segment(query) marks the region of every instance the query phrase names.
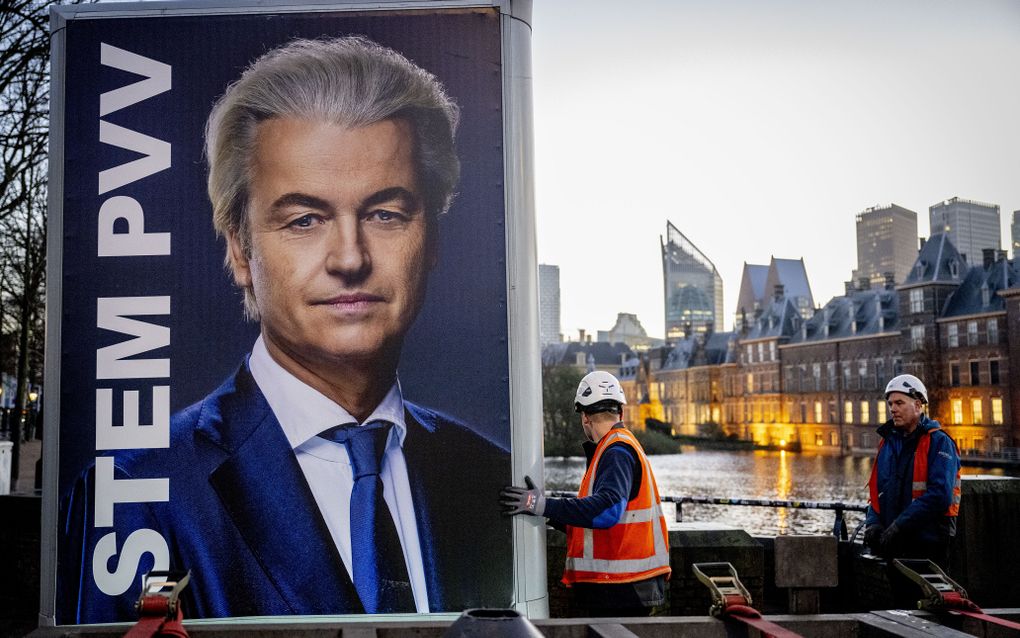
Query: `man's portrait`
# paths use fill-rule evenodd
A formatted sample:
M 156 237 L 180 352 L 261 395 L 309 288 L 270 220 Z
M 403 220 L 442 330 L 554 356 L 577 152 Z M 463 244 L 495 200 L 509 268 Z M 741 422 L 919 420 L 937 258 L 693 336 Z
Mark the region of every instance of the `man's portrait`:
M 453 292 L 471 271 L 443 239 L 448 216 L 472 216 L 471 202 L 451 212 L 451 203 L 463 197 L 457 133 L 464 111 L 439 77 L 396 50 L 361 35 L 292 37 L 254 57 L 216 96 L 204 121 L 202 157 L 210 220 L 225 278 L 238 292 L 213 302 L 234 304 L 249 326 L 224 338 L 247 348 L 198 396 L 172 410 L 167 445 L 98 451 L 77 477 L 70 477 L 62 500 L 57 622 L 84 623 L 132 620 L 140 576 L 152 568 L 192 571 L 184 596 L 186 617 L 450 612 L 472 607 L 509 605 L 512 597 L 512 547 L 509 521 L 501 518 L 493 496 L 511 475 L 506 415 L 493 410 L 488 423 L 476 424 L 477 410 L 457 410 L 457 371 L 420 340 L 456 327 L 435 322 L 457 308 L 470 318 L 472 298 L 456 300 Z M 470 361 L 471 343 L 450 347 L 451 361 Z M 207 340 L 184 348 L 214 351 L 218 343 Z M 177 374 L 213 376 L 199 366 Z M 506 399 L 487 392 L 497 410 Z M 492 377 L 505 381 L 506 370 L 495 367 Z M 171 371 L 174 343 L 174 318 L 170 327 Z M 430 285 L 437 273 L 453 281 Z

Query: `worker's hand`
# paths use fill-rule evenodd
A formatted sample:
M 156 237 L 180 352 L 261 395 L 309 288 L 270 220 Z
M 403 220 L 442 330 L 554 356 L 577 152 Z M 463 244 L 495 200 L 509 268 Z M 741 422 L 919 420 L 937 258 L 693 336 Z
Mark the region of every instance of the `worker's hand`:
M 525 476 L 526 488 L 515 486 L 506 486 L 500 493 L 500 503 L 503 507 L 503 514 L 509 516 L 520 514 L 539 516 L 544 515 L 545 499 L 543 490 L 535 486 L 529 476 Z
M 897 547 L 898 543 L 899 528 L 894 522 L 881 533 L 880 542 L 882 552 L 891 556 Z
M 864 542 L 870 549 L 873 553 L 879 553 L 881 546 L 881 537 L 886 528 L 880 524 L 873 524 L 866 527 L 864 535 Z

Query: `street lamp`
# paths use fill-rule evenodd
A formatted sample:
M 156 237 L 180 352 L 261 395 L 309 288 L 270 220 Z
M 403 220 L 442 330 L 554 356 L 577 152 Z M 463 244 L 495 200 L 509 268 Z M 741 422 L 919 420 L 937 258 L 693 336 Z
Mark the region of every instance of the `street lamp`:
M 28 393 L 28 397 L 30 401 L 30 402 L 34 403 L 38 398 L 38 392 L 37 392 L 33 390 Z

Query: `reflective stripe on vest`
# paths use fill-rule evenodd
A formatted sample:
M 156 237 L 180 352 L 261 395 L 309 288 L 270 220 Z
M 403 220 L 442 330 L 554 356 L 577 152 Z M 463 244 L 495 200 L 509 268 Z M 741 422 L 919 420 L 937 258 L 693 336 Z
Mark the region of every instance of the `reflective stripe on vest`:
M 937 427 L 925 432 L 920 436 L 913 460 L 913 472 L 911 488 L 911 499 L 917 499 L 927 491 L 928 461 L 932 432 L 942 429 Z M 877 476 L 878 458 L 885 443 L 884 437 L 880 442 L 869 482 L 869 493 L 871 506 L 876 513 L 880 513 L 880 502 L 877 483 Z M 954 517 L 958 515 L 961 498 L 961 475 L 958 467 L 953 486 L 951 502 L 944 515 Z M 955 448 L 955 442 L 950 438 Z
M 563 581 L 568 586 L 575 582 L 614 583 L 632 582 L 670 573 L 669 561 L 668 534 L 657 487 L 647 458 L 633 434 L 625 429 L 617 428 L 610 431 L 599 443 L 581 485 L 578 496 L 583 498 L 592 494 L 595 474 L 603 452 L 613 443 L 622 442 L 634 449 L 641 465 L 641 485 L 637 496 L 629 502 L 626 510 L 618 523 L 609 529 L 593 529 L 568 526 L 567 558 Z M 596 557 L 596 546 L 601 547 L 604 553 L 608 548 L 614 555 Z

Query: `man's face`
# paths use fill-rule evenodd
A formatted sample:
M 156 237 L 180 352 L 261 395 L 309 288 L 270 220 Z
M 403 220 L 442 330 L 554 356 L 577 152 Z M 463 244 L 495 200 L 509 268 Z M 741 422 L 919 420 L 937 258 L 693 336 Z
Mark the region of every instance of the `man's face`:
M 912 431 L 919 421 L 921 413 L 921 402 L 912 398 L 906 394 L 898 392 L 891 392 L 887 398 L 887 404 L 895 427 Z
M 269 349 L 308 366 L 373 361 L 387 355 L 395 366 L 404 335 L 420 309 L 435 254 L 433 236 L 424 212 L 415 163 L 411 126 L 401 118 L 352 129 L 307 119 L 279 118 L 258 124 L 249 199 L 251 254 L 245 257 L 237 237 L 228 237 L 234 278 L 240 286 L 251 286 L 261 315 L 262 332 Z

